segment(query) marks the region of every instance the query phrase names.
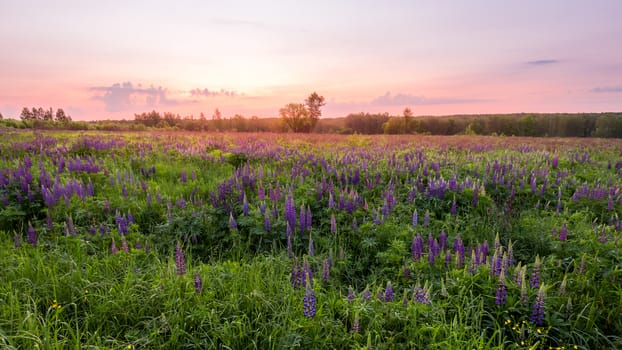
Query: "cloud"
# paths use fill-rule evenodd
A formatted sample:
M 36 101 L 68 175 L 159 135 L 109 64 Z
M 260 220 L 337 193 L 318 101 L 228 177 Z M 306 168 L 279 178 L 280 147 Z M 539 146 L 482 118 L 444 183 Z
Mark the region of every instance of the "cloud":
M 103 101 L 108 112 L 116 112 L 129 110 L 137 107 L 148 108 L 153 108 L 164 105 L 168 106 L 177 105 L 179 101 L 171 99 L 167 96 L 168 91 L 164 88 L 151 86 L 147 88 L 143 88 L 140 84 L 135 87 L 131 82 L 126 82 L 122 83 L 116 83 L 107 87 L 92 87 L 89 89 L 98 93 L 94 98 Z
M 197 88 L 190 90 L 190 92 L 191 96 L 196 97 L 216 97 L 220 96 L 233 97 L 240 95 L 238 92 L 223 89 L 217 90 L 210 90 L 206 88 L 202 89 Z
M 596 87 L 591 90 L 592 92 L 599 93 L 609 93 L 613 92 L 616 93 L 622 92 L 622 85 L 618 85 L 620 86 L 612 86 Z
M 524 62 L 528 65 L 531 66 L 540 66 L 551 65 L 561 63 L 561 61 L 560 60 L 552 59 L 539 59 L 541 60 L 536 60 Z
M 397 106 L 420 105 L 436 105 L 459 104 L 482 102 L 485 100 L 477 99 L 469 99 L 445 97 L 429 98 L 424 96 L 405 94 L 400 93 L 393 95 L 388 91 L 385 95 L 379 96 L 371 100 L 369 104 L 373 106 Z

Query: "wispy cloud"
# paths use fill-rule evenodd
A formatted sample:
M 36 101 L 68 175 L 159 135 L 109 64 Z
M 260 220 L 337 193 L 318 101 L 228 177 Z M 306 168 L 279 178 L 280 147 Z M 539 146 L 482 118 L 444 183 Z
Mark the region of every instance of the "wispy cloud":
M 180 102 L 167 96 L 168 90 L 164 88 L 151 86 L 147 88 L 143 88 L 140 84 L 136 86 L 130 82 L 116 83 L 110 86 L 100 86 L 92 87 L 89 89 L 96 92 L 95 99 L 103 101 L 107 112 L 116 112 L 129 110 L 137 107 L 150 108 L 154 108 L 158 106 L 169 106 L 176 105 Z
M 233 97 L 241 95 L 244 95 L 235 91 L 222 89 L 218 90 L 210 90 L 206 88 L 201 89 L 197 88 L 195 89 L 190 90 L 190 95 L 194 97 L 215 97 L 222 96 Z
M 473 103 L 482 102 L 485 100 L 479 99 L 471 99 L 447 97 L 437 97 L 431 98 L 419 95 L 404 94 L 400 93 L 393 95 L 389 92 L 386 93 L 371 100 L 369 104 L 375 106 L 381 105 L 386 106 L 398 106 L 421 105 L 435 105 L 458 104 Z
M 596 87 L 591 90 L 592 92 L 599 93 L 618 93 L 622 92 L 622 85 L 617 85 L 619 86 L 610 86 Z
M 561 63 L 561 61 L 556 59 L 540 59 L 538 60 L 534 60 L 525 62 L 526 65 L 531 66 L 541 66 L 557 64 Z

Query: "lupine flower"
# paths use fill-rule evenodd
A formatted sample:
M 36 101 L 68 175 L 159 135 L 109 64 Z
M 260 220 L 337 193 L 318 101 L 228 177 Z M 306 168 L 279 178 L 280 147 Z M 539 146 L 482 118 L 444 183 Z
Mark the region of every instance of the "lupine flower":
M 313 318 L 316 314 L 316 298 L 312 287 L 310 283 L 307 283 L 305 294 L 303 298 L 303 315 L 308 318 Z
M 116 243 L 113 237 L 111 245 L 111 253 L 113 254 L 117 254 L 118 252 L 118 248 L 116 247 Z
M 195 271 L 194 276 L 194 284 L 195 292 L 198 294 L 202 292 L 203 288 L 203 281 L 199 273 Z
M 457 209 L 455 196 L 454 196 L 451 207 L 450 212 L 451 215 L 454 216 L 457 214 Z
M 348 294 L 347 299 L 349 304 L 350 303 L 354 300 L 355 296 L 354 291 L 350 286 L 348 289 Z
M 418 283 L 417 285 L 413 291 L 413 302 L 424 304 L 430 304 L 430 298 L 429 289 L 424 286 L 423 289 Z
M 335 233 L 337 229 L 336 219 L 334 213 L 331 213 L 330 224 L 330 231 L 331 233 Z
M 37 246 L 37 235 L 35 230 L 31 224 L 30 221 L 28 225 L 27 237 L 28 243 L 32 245 L 32 246 L 36 248 Z
M 322 279 L 324 282 L 328 282 L 330 273 L 330 266 L 328 260 L 329 259 L 324 259 L 322 265 Z
M 231 230 L 236 230 L 237 232 L 238 228 L 237 223 L 233 215 L 233 213 L 230 213 L 229 224 L 229 226 Z
M 300 233 L 301 233 L 305 231 L 307 227 L 306 218 L 306 214 L 304 204 L 302 204 L 300 208 L 299 214 L 300 218 L 299 219 L 299 223 Z
M 371 290 L 370 292 L 369 288 L 366 288 L 363 293 L 363 300 L 365 301 L 369 301 L 371 298 Z
M 405 262 L 403 269 L 403 274 L 404 278 L 409 279 L 411 276 L 411 271 L 407 264 Z
M 415 227 L 417 226 L 418 222 L 418 214 L 416 208 L 413 212 L 412 217 L 412 226 Z
M 566 241 L 567 239 L 568 232 L 566 224 L 563 224 L 562 227 L 559 232 L 559 240 L 562 241 Z
M 248 216 L 249 214 L 249 204 L 247 198 L 246 193 L 244 193 L 243 198 L 243 212 L 244 216 Z
M 429 210 L 426 210 L 424 217 L 424 226 L 429 226 L 430 220 L 430 214 Z
M 130 252 L 129 251 L 129 247 L 127 242 L 125 238 L 126 237 L 122 237 L 121 248 L 122 251 L 126 253 Z
M 182 275 L 186 273 L 186 267 L 185 258 L 183 250 L 179 241 L 178 241 L 176 245 L 175 252 L 175 260 L 177 272 L 178 275 Z
M 500 276 L 499 274 L 499 279 L 496 292 L 495 303 L 497 305 L 505 305 L 506 303 L 507 289 L 505 283 L 505 276 L 503 272 L 501 272 Z
M 542 284 L 539 289 L 532 309 L 532 314 L 530 320 L 537 325 L 541 327 L 544 323 L 545 303 L 545 295 L 544 284 Z
M 355 314 L 354 320 L 352 325 L 352 329 L 351 329 L 353 333 L 360 333 L 360 326 L 359 311 L 356 311 Z
M 537 289 L 540 285 L 540 274 L 541 262 L 539 256 L 536 256 L 536 258 L 533 266 L 531 275 L 530 280 L 530 287 L 533 289 Z
M 305 286 L 311 284 L 312 287 L 313 281 L 313 272 L 310 267 L 308 260 L 306 258 L 303 260 L 302 275 L 302 285 Z
M 454 251 L 457 255 L 456 262 L 456 267 L 461 267 L 464 262 L 465 256 L 465 250 L 464 245 L 460 237 L 461 236 L 457 236 L 454 242 L 454 246 L 453 247 Z
M 441 251 L 446 249 L 447 247 L 447 233 L 443 230 L 441 230 L 441 232 L 439 236 L 439 250 Z
M 581 260 L 579 266 L 577 273 L 580 274 L 581 274 L 585 273 L 586 265 L 586 257 L 587 256 L 583 255 Z
M 420 260 L 423 254 L 423 240 L 422 238 L 419 234 L 413 238 L 411 246 L 411 254 L 414 261 L 416 262 Z
M 393 301 L 394 297 L 394 290 L 392 285 L 390 281 L 386 283 L 387 284 L 384 295 L 384 301 L 389 302 Z
M 272 231 L 271 230 L 271 225 L 270 216 L 268 211 L 265 211 L 264 218 L 264 229 L 268 232 Z
M 294 289 L 298 289 L 302 283 L 302 273 L 300 269 L 299 262 L 297 256 L 294 260 L 291 273 L 290 280 Z

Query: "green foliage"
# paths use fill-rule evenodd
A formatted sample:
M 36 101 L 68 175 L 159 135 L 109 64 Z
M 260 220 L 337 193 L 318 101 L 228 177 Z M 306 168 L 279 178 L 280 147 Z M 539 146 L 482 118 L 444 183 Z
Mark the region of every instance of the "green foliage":
M 103 137 L 88 133 L 41 133 L 9 131 L 0 142 L 0 347 L 8 349 L 37 348 L 174 348 L 476 348 L 481 349 L 622 348 L 620 230 L 619 158 L 622 145 L 614 140 L 542 140 L 525 144 L 522 139 L 474 137 L 437 138 L 408 136 L 392 138 L 363 135 L 324 138 L 320 136 L 266 137 L 213 134 L 116 134 Z M 291 271 L 306 266 L 312 271 L 313 287 L 306 288 L 292 283 Z M 291 196 L 297 217 L 288 253 L 286 200 Z M 531 321 L 533 306 L 540 290 L 546 295 L 543 325 Z M 314 291 L 316 317 L 304 317 L 304 297 Z M 57 203 L 46 203 L 41 187 L 60 194 Z M 530 116 L 524 116 L 522 132 L 538 132 Z M 423 240 L 422 256 L 414 257 L 412 245 L 417 236 Z M 300 227 L 301 212 L 312 213 L 311 227 Z M 453 246 L 459 239 L 465 244 L 464 261 Z M 502 281 L 506 290 L 505 303 L 496 299 Z M 76 161 L 99 166 L 96 170 L 77 167 Z M 38 245 L 31 244 L 29 224 L 34 228 Z M 195 274 L 202 279 L 202 290 L 195 291 Z M 532 287 L 536 274 L 544 287 Z M 180 261 L 184 262 L 186 274 L 178 274 Z M 93 193 L 80 192 L 90 183 Z M 482 126 L 471 120 L 473 130 Z

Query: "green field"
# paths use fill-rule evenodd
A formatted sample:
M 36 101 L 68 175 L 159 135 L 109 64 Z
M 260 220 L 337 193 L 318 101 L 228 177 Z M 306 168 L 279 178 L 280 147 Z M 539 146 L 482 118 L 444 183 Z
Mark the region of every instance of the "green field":
M 0 348 L 5 349 L 333 349 L 555 349 L 622 348 L 622 270 L 620 259 L 622 228 L 622 140 L 454 136 L 362 136 L 218 133 L 92 133 L 0 131 Z

